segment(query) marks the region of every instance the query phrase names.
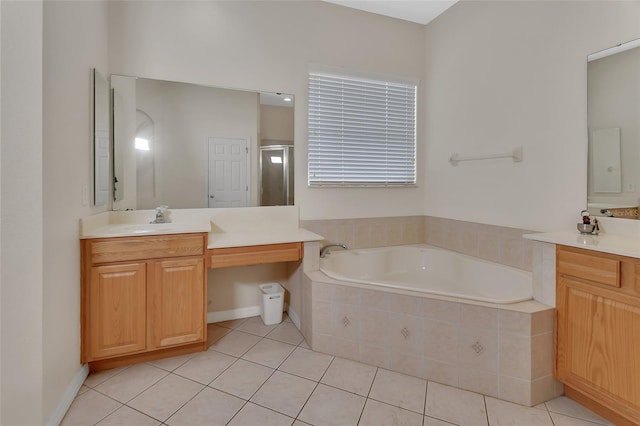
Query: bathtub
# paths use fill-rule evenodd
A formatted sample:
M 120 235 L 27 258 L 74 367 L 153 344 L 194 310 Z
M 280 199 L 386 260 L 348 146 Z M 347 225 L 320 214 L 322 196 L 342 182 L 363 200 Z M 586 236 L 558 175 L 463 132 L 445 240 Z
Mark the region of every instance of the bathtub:
M 528 272 L 425 245 L 414 245 L 354 250 L 335 250 L 305 271 L 302 292 L 302 333 L 313 350 L 345 358 L 524 405 L 533 406 L 562 394 L 562 387 L 553 377 L 553 336 L 554 308 L 532 300 L 532 276 Z
M 532 273 L 427 245 L 413 245 L 351 250 L 336 250 L 320 260 L 320 271 L 331 278 L 342 281 L 386 287 L 497 304 L 508 304 L 525 301 L 532 298 Z

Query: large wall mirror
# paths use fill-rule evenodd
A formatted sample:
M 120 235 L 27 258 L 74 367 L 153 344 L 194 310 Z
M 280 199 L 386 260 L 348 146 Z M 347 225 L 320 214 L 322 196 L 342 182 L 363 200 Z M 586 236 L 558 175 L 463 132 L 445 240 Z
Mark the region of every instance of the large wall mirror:
M 587 72 L 588 76 L 588 132 L 589 136 L 588 191 L 587 205 L 590 213 L 595 215 L 637 219 L 640 193 L 640 39 L 592 54 L 588 58 Z
M 113 182 L 114 210 L 151 209 L 161 205 L 178 208 L 234 207 L 293 204 L 294 97 L 288 94 L 239 90 L 118 75 L 111 75 L 111 86 L 113 90 L 114 143 Z

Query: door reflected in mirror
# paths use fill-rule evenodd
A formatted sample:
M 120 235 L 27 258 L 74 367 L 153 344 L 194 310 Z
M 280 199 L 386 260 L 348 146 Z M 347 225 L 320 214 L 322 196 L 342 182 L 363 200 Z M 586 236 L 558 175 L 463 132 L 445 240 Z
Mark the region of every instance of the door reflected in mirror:
M 137 209 L 151 209 L 161 205 L 178 208 L 233 207 L 294 204 L 292 183 L 263 178 L 260 169 L 261 149 L 266 146 L 280 145 L 293 146 L 294 98 L 290 94 L 259 92 L 211 87 L 194 84 L 112 75 L 111 84 L 114 91 L 114 179 L 113 184 L 114 210 Z M 277 201 L 268 200 L 279 204 L 261 204 L 262 193 L 281 193 L 284 185 L 291 191 Z M 282 173 L 292 180 L 293 154 L 283 164 Z M 264 187 L 273 184 L 278 188 Z
M 588 176 L 587 180 L 588 192 L 587 207 L 591 215 L 637 219 L 640 193 L 640 128 L 640 40 L 635 40 L 589 56 L 587 68 L 588 82 L 588 131 L 589 139 Z

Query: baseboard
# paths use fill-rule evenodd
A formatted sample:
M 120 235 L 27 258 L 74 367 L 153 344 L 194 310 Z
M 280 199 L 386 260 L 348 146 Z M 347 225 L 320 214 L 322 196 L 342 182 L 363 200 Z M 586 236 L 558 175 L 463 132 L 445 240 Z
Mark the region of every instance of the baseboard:
M 287 313 L 289 317 L 294 324 L 298 329 L 299 330 L 301 330 L 301 324 L 300 319 L 296 312 L 289 306 L 287 310 Z
M 260 315 L 260 305 L 255 305 L 257 306 L 253 306 L 223 311 L 209 312 L 207 314 L 207 323 L 213 323 L 223 321 L 246 318 Z
M 50 417 L 47 426 L 55 426 L 59 425 L 73 402 L 77 394 L 89 373 L 89 369 L 87 364 L 83 364 L 78 372 L 67 387 L 58 405 Z

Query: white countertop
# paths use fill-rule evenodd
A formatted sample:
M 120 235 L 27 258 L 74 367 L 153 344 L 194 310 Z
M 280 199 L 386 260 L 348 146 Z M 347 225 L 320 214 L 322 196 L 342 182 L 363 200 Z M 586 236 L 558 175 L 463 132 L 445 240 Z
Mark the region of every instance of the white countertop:
M 211 232 L 211 226 L 209 222 L 191 222 L 187 223 L 172 223 L 150 224 L 107 224 L 94 228 L 80 236 L 81 239 L 98 238 L 123 237 L 132 236 L 157 235 L 195 233 L 207 232 Z
M 561 231 L 557 232 L 528 234 L 522 236 L 526 239 L 586 249 L 636 258 L 640 258 L 640 237 L 631 233 L 629 235 L 615 234 L 611 234 L 602 232 L 598 235 L 582 235 L 576 231 Z
M 323 237 L 305 229 L 299 228 L 298 210 L 296 206 L 276 206 L 274 207 L 207 209 L 178 209 L 170 212 L 172 223 L 154 224 L 149 223 L 155 213 L 151 210 L 123 211 L 106 212 L 85 218 L 80 220 L 80 239 L 192 233 L 208 232 L 208 248 L 222 248 L 297 242 L 322 241 Z
M 307 230 L 302 228 L 285 228 L 283 229 L 275 229 L 266 231 L 262 231 L 219 233 L 215 232 L 209 233 L 208 240 L 208 249 L 248 246 L 297 242 L 322 241 L 323 237 Z

